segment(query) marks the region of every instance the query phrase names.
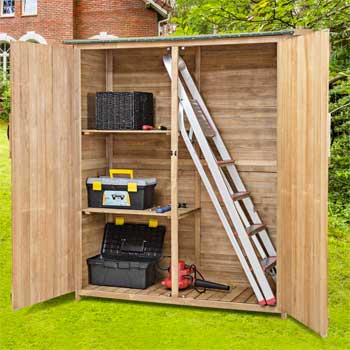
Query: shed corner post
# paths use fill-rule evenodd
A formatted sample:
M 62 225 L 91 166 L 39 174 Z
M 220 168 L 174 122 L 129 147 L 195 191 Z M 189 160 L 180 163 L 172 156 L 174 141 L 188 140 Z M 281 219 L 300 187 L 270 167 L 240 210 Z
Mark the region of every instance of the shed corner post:
M 179 256 L 178 233 L 178 128 L 178 85 L 178 75 L 179 49 L 177 46 L 173 46 L 171 52 L 172 52 L 171 85 L 171 275 L 172 280 L 171 282 L 172 288 L 171 297 L 178 297 L 179 293 L 178 280 L 178 260 Z
M 81 49 L 73 45 L 73 52 L 74 88 L 74 97 L 73 110 L 74 118 L 78 132 L 77 144 L 78 156 L 78 169 L 76 169 L 77 174 L 76 185 L 79 190 L 75 195 L 76 196 L 78 216 L 77 229 L 77 233 L 75 239 L 76 254 L 75 255 L 75 300 L 80 301 L 80 291 L 82 288 L 82 243 L 82 207 L 81 175 L 82 171 L 81 164 L 81 151 L 82 147 L 81 130 Z

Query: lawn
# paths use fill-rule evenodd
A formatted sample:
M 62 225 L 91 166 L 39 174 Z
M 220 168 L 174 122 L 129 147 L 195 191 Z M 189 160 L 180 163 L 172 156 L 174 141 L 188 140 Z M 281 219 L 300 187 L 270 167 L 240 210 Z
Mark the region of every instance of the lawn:
M 68 295 L 15 312 L 11 309 L 10 297 L 11 285 L 11 238 L 10 215 L 10 166 L 8 144 L 6 136 L 6 124 L 0 121 L 0 288 L 0 349 L 51 349 L 119 349 L 221 349 L 243 350 L 257 349 L 261 350 L 286 349 L 350 349 L 350 236 L 340 229 L 331 227 L 329 241 L 329 303 L 330 319 L 329 338 L 323 339 L 290 318 L 284 321 L 277 316 L 240 312 L 231 312 L 115 301 L 84 298 L 79 302 L 75 301 L 73 294 Z

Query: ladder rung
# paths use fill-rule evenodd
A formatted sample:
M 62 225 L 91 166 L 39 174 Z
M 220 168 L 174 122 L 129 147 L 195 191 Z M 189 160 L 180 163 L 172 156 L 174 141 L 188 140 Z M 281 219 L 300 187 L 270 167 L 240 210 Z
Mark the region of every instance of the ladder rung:
M 246 228 L 248 235 L 251 236 L 261 231 L 266 228 L 264 224 L 256 224 L 252 225 Z
M 243 191 L 245 192 L 239 192 L 235 193 L 231 196 L 234 201 L 236 201 L 249 197 L 250 193 L 247 191 Z
M 230 164 L 234 164 L 236 162 L 233 160 L 226 160 L 222 161 L 216 161 L 218 166 L 223 167 Z M 208 165 L 206 161 L 204 159 L 200 160 L 202 161 L 202 165 L 205 166 L 207 166 Z
M 229 164 L 233 164 L 236 162 L 233 160 L 219 160 L 221 161 L 217 161 L 217 164 L 222 167 L 222 166 L 231 165 Z
M 249 236 L 251 236 L 266 228 L 267 227 L 263 224 L 255 224 L 246 228 L 246 231 Z M 237 232 L 234 232 L 234 234 L 237 238 L 238 236 Z
M 267 271 L 276 265 L 277 259 L 278 258 L 274 256 L 272 257 L 267 257 L 262 260 L 261 261 L 262 270 Z

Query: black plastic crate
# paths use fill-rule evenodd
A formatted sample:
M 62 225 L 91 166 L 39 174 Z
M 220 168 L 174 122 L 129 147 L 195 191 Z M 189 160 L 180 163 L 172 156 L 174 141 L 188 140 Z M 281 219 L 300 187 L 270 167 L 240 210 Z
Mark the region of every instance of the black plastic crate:
M 158 271 L 157 265 L 161 257 L 165 233 L 165 226 L 159 226 L 156 228 L 151 228 L 147 225 L 141 224 L 132 224 L 116 225 L 108 222 L 105 226 L 104 236 L 100 255 L 87 259 L 89 270 L 89 284 L 119 287 L 144 289 L 157 282 L 161 277 Z
M 101 130 L 141 130 L 143 125 L 153 125 L 153 94 L 145 92 L 98 92 L 96 95 L 96 129 Z

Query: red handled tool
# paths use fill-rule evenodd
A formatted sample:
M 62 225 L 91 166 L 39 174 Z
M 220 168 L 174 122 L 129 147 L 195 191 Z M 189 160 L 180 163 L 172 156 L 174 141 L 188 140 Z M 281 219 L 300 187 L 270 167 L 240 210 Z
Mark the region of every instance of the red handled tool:
M 191 286 L 201 293 L 205 292 L 207 288 L 210 289 L 216 289 L 230 291 L 230 286 L 217 283 L 205 280 L 203 276 L 197 269 L 195 265 L 186 265 L 183 260 L 179 260 L 178 268 L 179 278 L 179 290 L 185 289 Z M 169 266 L 169 274 L 167 278 L 162 281 L 162 285 L 171 290 L 171 270 Z M 198 290 L 197 288 L 203 288 L 202 290 Z M 196 276 L 199 275 L 199 278 Z

